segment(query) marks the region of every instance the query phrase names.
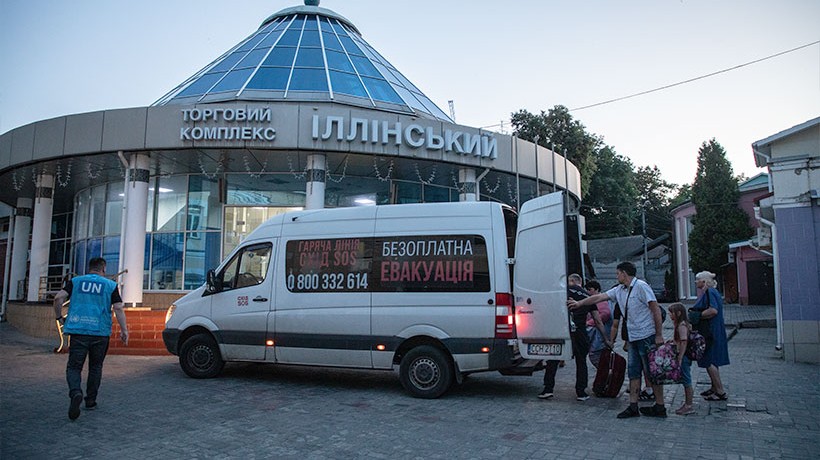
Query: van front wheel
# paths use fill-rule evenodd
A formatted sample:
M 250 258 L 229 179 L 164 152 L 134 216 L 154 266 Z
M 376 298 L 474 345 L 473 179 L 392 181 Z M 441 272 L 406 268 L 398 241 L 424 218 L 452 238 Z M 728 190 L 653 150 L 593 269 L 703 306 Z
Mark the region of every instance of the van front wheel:
M 437 398 L 446 392 L 452 384 L 454 375 L 453 366 L 446 353 L 435 347 L 427 345 L 423 345 L 412 349 L 403 357 L 400 367 L 400 380 L 405 389 L 414 397 L 429 399 Z
M 194 335 L 185 341 L 181 347 L 179 357 L 180 365 L 183 370 L 189 377 L 201 379 L 215 377 L 220 373 L 224 366 L 224 362 L 219 351 L 218 345 L 210 335 L 202 333 Z

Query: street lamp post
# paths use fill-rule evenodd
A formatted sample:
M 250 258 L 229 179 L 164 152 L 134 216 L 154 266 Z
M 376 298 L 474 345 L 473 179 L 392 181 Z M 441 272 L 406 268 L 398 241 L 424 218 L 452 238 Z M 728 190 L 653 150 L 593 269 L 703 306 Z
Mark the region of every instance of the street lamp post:
M 647 199 L 642 205 L 641 209 L 642 215 L 642 228 L 643 250 L 643 272 L 644 280 L 647 280 L 647 271 L 648 257 L 647 244 L 646 221 L 645 217 L 647 205 L 648 207 L 650 203 Z

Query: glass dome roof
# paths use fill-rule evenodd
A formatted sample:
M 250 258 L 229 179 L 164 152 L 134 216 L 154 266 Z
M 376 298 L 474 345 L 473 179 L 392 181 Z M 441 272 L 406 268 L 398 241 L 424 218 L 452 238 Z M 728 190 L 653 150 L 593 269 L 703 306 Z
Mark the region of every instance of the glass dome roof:
M 350 21 L 328 9 L 307 5 L 284 9 L 266 19 L 257 31 L 153 104 L 154 106 L 232 101 L 330 101 L 363 107 L 381 109 L 449 122 L 454 122 L 447 115 L 362 38 L 358 30 Z

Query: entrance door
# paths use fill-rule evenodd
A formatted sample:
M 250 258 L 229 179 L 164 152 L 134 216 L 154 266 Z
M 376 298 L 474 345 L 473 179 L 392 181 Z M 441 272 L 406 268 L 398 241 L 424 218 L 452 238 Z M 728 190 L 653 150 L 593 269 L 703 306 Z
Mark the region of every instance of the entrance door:
M 774 277 L 773 266 L 771 262 L 761 261 L 751 261 L 746 264 L 749 301 L 749 305 L 775 305 L 774 284 Z
M 265 221 L 277 215 L 294 210 L 301 210 L 301 207 L 247 207 L 225 206 L 224 211 L 223 236 L 222 249 L 223 257 L 228 255 L 254 230 Z

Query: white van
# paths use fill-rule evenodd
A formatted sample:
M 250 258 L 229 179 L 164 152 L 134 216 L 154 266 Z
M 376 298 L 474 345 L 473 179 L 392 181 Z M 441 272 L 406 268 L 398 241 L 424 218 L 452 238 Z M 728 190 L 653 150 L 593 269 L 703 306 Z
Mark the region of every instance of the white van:
M 168 351 L 178 356 L 184 373 L 197 379 L 218 376 L 226 361 L 241 361 L 390 370 L 398 368 L 401 384 L 414 397 L 437 398 L 468 373 L 497 370 L 505 374 L 530 374 L 546 359 L 571 359 L 566 298 L 565 210 L 563 193 L 558 192 L 524 202 L 519 215 L 509 206 L 492 202 L 408 204 L 297 211 L 273 217 L 250 234 L 215 271 L 209 272 L 207 284 L 181 298 L 169 308 L 163 338 Z

